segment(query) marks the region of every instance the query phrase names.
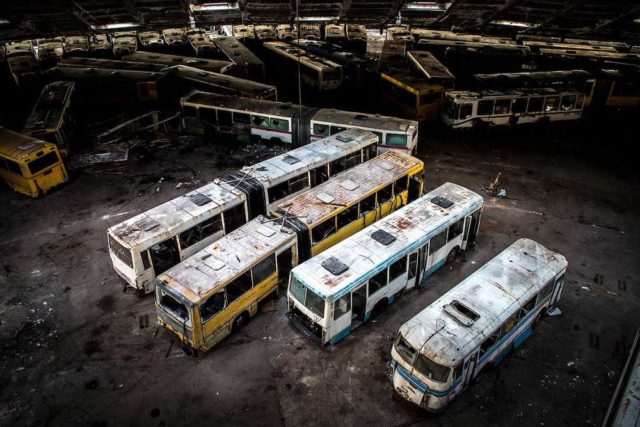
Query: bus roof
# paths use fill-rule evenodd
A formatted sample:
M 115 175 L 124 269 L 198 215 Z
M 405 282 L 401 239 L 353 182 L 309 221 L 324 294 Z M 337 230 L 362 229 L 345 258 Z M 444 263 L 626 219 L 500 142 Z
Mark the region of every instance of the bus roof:
M 366 162 L 338 174 L 334 177 L 310 190 L 301 194 L 278 206 L 279 211 L 285 212 L 287 216 L 293 216 L 308 225 L 316 224 L 341 207 L 351 205 L 367 194 L 374 191 L 382 183 L 391 183 L 396 179 L 409 172 L 412 168 L 423 165 L 423 162 L 416 158 L 397 151 L 388 151 Z
M 268 100 L 247 98 L 217 94 L 199 91 L 193 91 L 181 98 L 181 104 L 193 104 L 209 106 L 216 108 L 223 108 L 251 113 L 259 113 L 283 117 L 293 117 L 299 113 L 301 107 L 296 104 L 287 103 Z M 302 106 L 303 111 L 310 108 Z
M 54 144 L 48 143 L 29 136 L 6 129 L 0 127 L 0 155 L 20 161 L 28 161 L 31 153 L 47 148 L 56 148 Z
M 242 202 L 245 198 L 244 194 L 222 183 L 211 183 L 164 203 L 125 221 L 113 226 L 108 230 L 109 234 L 116 236 L 122 244 L 130 249 L 143 250 L 158 243 L 187 228 L 198 218 L 208 213 L 217 214 L 238 203 Z
M 224 73 L 233 67 L 232 62 L 220 60 L 198 57 L 193 57 L 177 55 L 163 54 L 152 52 L 137 51 L 125 56 L 123 60 L 134 62 L 157 64 L 165 66 L 181 65 L 185 65 L 204 70 L 213 72 Z
M 263 66 L 263 62 L 251 51 L 234 37 L 230 36 L 220 36 L 212 39 L 213 42 L 227 58 L 235 64 L 241 67 L 246 67 L 250 65 L 259 66 Z
M 202 300 L 251 267 L 264 258 L 295 239 L 295 234 L 287 229 L 279 226 L 263 217 L 257 217 L 198 252 L 191 257 L 158 276 L 167 286 L 194 304 Z
M 316 294 L 332 300 L 340 297 L 384 269 L 395 260 L 394 256 L 401 252 L 416 249 L 422 246 L 445 227 L 481 207 L 484 199 L 474 192 L 454 183 L 445 183 L 417 200 L 389 215 L 293 269 L 292 273 Z M 323 263 L 331 258 L 338 259 L 349 268 L 338 276 L 333 274 L 323 267 Z M 387 246 L 374 238 L 372 234 L 380 229 L 396 239 Z M 435 197 L 442 197 L 454 203 L 445 209 L 432 202 Z
M 242 96 L 249 96 L 259 98 L 271 98 L 275 99 L 277 96 L 277 90 L 275 86 L 257 82 L 228 75 L 211 72 L 188 66 L 182 65 L 178 65 L 173 67 L 168 68 L 168 70 L 175 70 L 176 75 L 183 79 L 207 85 L 215 86 L 224 89 L 228 92 L 234 92 Z
M 427 51 L 409 51 L 407 54 L 407 58 L 423 73 L 426 78 L 445 82 L 450 82 L 455 79 L 454 75 L 431 53 Z
M 332 68 L 343 69 L 340 65 L 332 61 L 310 53 L 298 47 L 289 44 L 285 42 L 275 41 L 271 42 L 266 42 L 262 44 L 267 48 L 284 56 L 297 61 L 299 59 L 302 64 L 316 68 Z
M 395 132 L 401 132 L 406 133 L 418 128 L 418 122 L 413 120 L 376 114 L 368 114 L 324 108 L 317 110 L 311 121 L 332 123 L 339 124 L 366 129 L 372 129 Z
M 424 356 L 444 366 L 456 366 L 472 351 L 494 332 L 512 315 L 523 306 L 560 272 L 568 266 L 564 256 L 549 250 L 542 245 L 530 239 L 519 239 L 490 261 L 400 327 L 400 332 L 410 345 L 419 349 Z M 456 300 L 480 316 L 466 327 L 445 311 L 444 306 L 447 306 Z
M 34 107 L 25 124 L 23 131 L 27 133 L 42 129 L 56 129 L 61 126 L 65 110 L 66 110 L 75 86 L 75 82 L 65 81 L 48 83 L 43 89 Z
M 332 136 L 319 140 L 256 164 L 242 169 L 245 173 L 263 183 L 267 183 L 272 186 L 292 177 L 337 159 L 371 145 L 377 145 L 378 139 L 373 133 L 359 129 L 349 129 Z
M 102 59 L 86 57 L 75 57 L 67 57 L 57 62 L 58 66 L 63 67 L 71 67 L 93 69 L 91 68 L 114 70 L 129 70 L 138 71 L 159 72 L 165 69 L 166 65 L 159 64 L 110 59 Z

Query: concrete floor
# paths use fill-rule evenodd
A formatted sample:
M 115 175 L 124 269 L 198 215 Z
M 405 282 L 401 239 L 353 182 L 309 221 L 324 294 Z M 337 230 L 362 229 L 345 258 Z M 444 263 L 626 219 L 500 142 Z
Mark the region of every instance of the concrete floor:
M 162 149 L 132 157 L 126 164 L 88 168 L 70 184 L 38 200 L 28 200 L 3 188 L 0 192 L 0 351 L 0 425 L 182 425 L 186 424 L 279 425 L 593 425 L 601 422 L 627 351 L 640 320 L 639 198 L 640 190 L 637 167 L 604 149 L 589 148 L 589 144 L 604 146 L 597 136 L 586 142 L 557 130 L 479 135 L 424 131 L 420 154 L 427 166 L 427 191 L 449 180 L 481 193 L 500 171 L 507 199 L 487 198 L 477 247 L 428 279 L 427 290 L 407 293 L 376 320 L 361 327 L 334 348 L 321 348 L 301 336 L 285 319 L 285 300 L 278 298 L 275 311 L 262 312 L 243 329 L 202 358 L 187 356 L 164 331 L 156 328 L 152 298 L 127 293 L 111 267 L 107 251 L 106 228 L 240 166 L 274 155 L 274 150 L 247 150 L 229 156 L 216 147 L 200 146 L 192 150 Z M 565 255 L 569 262 L 566 286 L 560 304 L 561 316 L 544 318 L 528 341 L 494 370 L 486 372 L 441 415 L 430 415 L 393 398 L 391 385 L 385 374 L 391 344 L 400 325 L 518 238 L 528 236 Z

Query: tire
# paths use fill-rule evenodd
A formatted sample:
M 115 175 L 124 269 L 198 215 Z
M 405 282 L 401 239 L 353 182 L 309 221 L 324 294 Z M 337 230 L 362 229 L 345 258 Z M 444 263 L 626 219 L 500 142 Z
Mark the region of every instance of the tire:
M 457 247 L 452 248 L 452 249 L 447 256 L 446 263 L 447 264 L 449 264 L 454 261 L 457 256 L 459 252 L 459 247 L 455 246 Z
M 372 319 L 376 318 L 381 314 L 383 313 L 387 305 L 386 301 L 386 297 L 385 299 L 383 299 L 377 303 L 376 304 L 372 310 L 371 313 L 370 319 Z
M 274 144 L 278 145 L 282 145 L 283 143 L 282 139 L 276 137 L 272 137 L 270 140 L 271 143 Z
M 241 329 L 245 326 L 249 319 L 249 314 L 248 316 L 247 312 L 244 312 L 235 318 L 232 324 L 232 331 L 236 331 Z

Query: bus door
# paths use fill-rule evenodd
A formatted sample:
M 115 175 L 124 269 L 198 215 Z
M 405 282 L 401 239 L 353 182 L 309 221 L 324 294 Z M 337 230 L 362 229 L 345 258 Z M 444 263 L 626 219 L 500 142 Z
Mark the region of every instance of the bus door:
M 419 278 L 420 272 L 419 265 L 418 260 L 419 262 L 419 250 L 409 254 L 408 263 L 408 278 L 406 286 L 408 290 L 414 287 L 419 283 Z
M 413 201 L 419 198 L 422 194 L 422 174 L 420 173 L 410 177 L 409 181 L 408 198 L 408 203 Z
M 367 300 L 366 293 L 366 285 L 363 285 L 358 289 L 352 292 L 352 320 L 358 322 L 363 322 L 366 310 L 366 304 Z
M 555 280 L 553 293 L 552 294 L 549 306 L 553 307 L 560 297 L 564 282 L 564 272 L 562 275 Z
M 480 352 L 476 350 L 476 351 L 467 357 L 464 362 L 463 367 L 463 387 L 467 387 L 470 384 L 474 377 L 474 373 L 479 353 Z
M 432 238 L 429 244 L 429 250 L 427 253 L 426 258 L 425 273 L 429 275 L 438 268 L 446 261 L 448 253 L 448 249 L 446 244 L 447 228 L 440 233 Z
M 465 218 L 465 230 L 464 234 L 463 249 L 474 247 L 477 234 L 479 230 L 480 212 L 480 208 Z
M 290 272 L 294 265 L 293 254 L 293 249 L 294 248 L 290 247 L 277 254 L 277 261 L 278 279 L 279 285 L 286 284 L 288 280 Z
M 155 274 L 157 276 L 180 262 L 180 253 L 176 241 L 176 237 L 172 237 L 151 247 L 150 250 L 151 258 Z

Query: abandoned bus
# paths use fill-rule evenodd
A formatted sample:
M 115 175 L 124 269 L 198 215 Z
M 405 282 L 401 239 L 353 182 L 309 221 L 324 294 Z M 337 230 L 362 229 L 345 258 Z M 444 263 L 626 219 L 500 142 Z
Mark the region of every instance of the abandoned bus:
M 51 83 L 45 86 L 40 95 L 32 111 L 27 120 L 23 130 L 24 134 L 55 144 L 62 156 L 66 156 L 70 153 L 73 140 L 74 126 L 74 121 L 71 109 L 72 98 L 75 88 L 75 82 L 61 81 Z
M 211 54 L 215 53 L 217 49 L 215 45 L 211 40 L 209 36 L 202 29 L 196 28 L 194 29 L 190 29 L 186 31 L 186 34 L 189 44 L 197 56 Z
M 323 344 L 335 344 L 346 336 L 353 329 L 377 314 L 404 292 L 415 287 L 447 261 L 451 261 L 460 252 L 474 244 L 478 233 L 483 201 L 481 196 L 461 186 L 451 183 L 446 183 L 420 198 L 343 241 L 330 249 L 294 268 L 291 273 L 288 294 L 288 315 L 295 325 L 311 338 L 319 340 Z
M 559 300 L 563 285 L 567 262 L 564 256 L 549 250 L 533 240 L 521 238 L 403 325 L 391 350 L 390 374 L 394 390 L 407 400 L 430 411 L 443 410 L 449 402 L 466 389 L 483 368 L 488 365 L 496 366 L 512 350 L 518 347 L 531 335 L 533 324 Z
M 277 290 L 279 279 L 286 278 L 291 266 L 297 264 L 297 257 L 294 233 L 262 217 L 258 217 L 197 253 L 192 257 L 160 275 L 156 281 L 156 310 L 159 324 L 176 334 L 184 345 L 200 351 L 208 351 L 224 338 L 240 328 L 258 312 L 258 303 Z
M 0 175 L 11 189 L 31 197 L 39 197 L 55 187 L 68 181 L 67 172 L 55 145 L 21 134 L 0 128 Z
M 485 126 L 528 124 L 532 123 L 579 120 L 582 116 L 584 105 L 584 93 L 571 88 L 564 90 L 557 88 L 540 88 L 536 89 L 492 90 L 483 92 L 455 91 L 447 91 L 443 113 L 443 120 L 445 124 L 454 129 Z
M 422 192 L 424 165 L 422 161 L 401 152 L 389 151 L 365 163 L 355 166 L 324 183 L 279 205 L 273 214 L 282 220 L 283 225 L 295 231 L 298 235 L 299 252 L 302 259 L 307 259 L 334 245 L 367 226 L 421 196 Z M 329 165 L 334 171 L 349 168 L 348 159 L 344 158 Z
M 375 114 L 373 115 L 324 108 L 317 111 L 311 118 L 310 124 L 312 141 L 326 137 L 350 128 L 367 130 L 378 136 L 379 140 L 378 147 L 380 153 L 389 150 L 398 150 L 413 153 L 417 152 L 418 134 L 418 123 L 412 120 Z
M 373 134 L 361 131 L 349 131 L 308 145 L 233 173 L 118 224 L 108 230 L 109 249 L 114 269 L 132 287 L 148 292 L 152 291 L 153 281 L 156 276 L 251 219 L 307 189 L 315 186 L 344 169 L 342 165 L 352 167 L 375 157 L 374 147 L 377 139 Z
M 382 99 L 386 104 L 399 107 L 405 116 L 415 120 L 432 120 L 437 117 L 440 108 L 445 87 L 452 86 L 453 78 L 450 72 L 431 55 L 425 55 L 419 52 L 410 56 L 405 51 L 405 41 L 387 40 L 384 45 L 379 64 Z
M 297 75 L 297 66 L 300 65 L 300 69 L 302 82 L 316 90 L 321 91 L 338 89 L 342 84 L 342 67 L 338 64 L 334 62 L 309 53 L 300 48 L 296 47 L 284 42 L 279 41 L 275 42 L 266 42 L 262 45 L 275 56 L 279 61 L 286 60 L 287 64 L 280 69 L 287 72 L 291 75 Z
M 636 333 L 635 338 L 631 346 L 628 358 L 622 369 L 618 383 L 615 389 L 609 406 L 602 425 L 604 427 L 636 427 L 640 422 L 640 328 Z
M 233 72 L 240 77 L 252 80 L 264 81 L 265 77 L 265 72 L 264 63 L 251 51 L 234 37 L 228 36 L 220 36 L 212 39 L 213 42 L 224 56 L 235 65 Z
M 168 67 L 176 65 L 183 65 L 207 71 L 226 74 L 233 69 L 233 64 L 227 61 L 205 58 L 166 54 L 151 52 L 138 51 L 123 58 L 125 61 L 163 65 L 163 66 Z

